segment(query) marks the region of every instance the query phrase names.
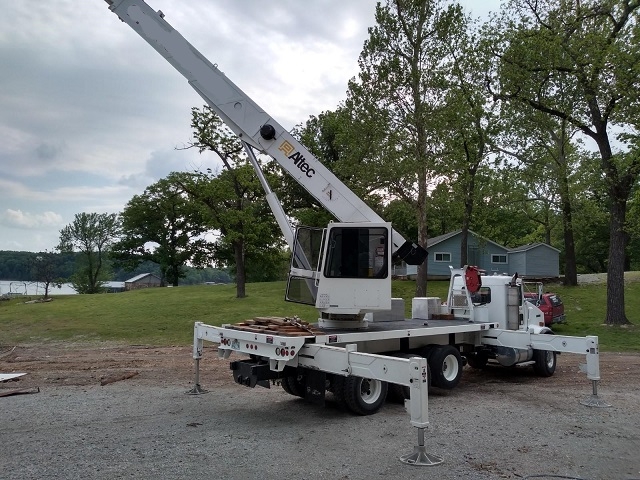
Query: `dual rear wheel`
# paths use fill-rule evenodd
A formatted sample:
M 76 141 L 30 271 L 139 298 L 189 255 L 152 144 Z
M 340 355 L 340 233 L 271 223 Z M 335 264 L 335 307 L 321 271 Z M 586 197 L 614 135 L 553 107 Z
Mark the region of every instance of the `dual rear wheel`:
M 354 413 L 360 415 L 369 415 L 377 412 L 382 406 L 386 399 L 389 387 L 388 383 L 384 381 L 353 376 L 344 377 L 336 375 L 333 378 L 331 387 L 336 401 Z
M 429 385 L 443 389 L 449 390 L 455 388 L 460 382 L 464 365 L 461 354 L 457 348 L 451 345 L 433 345 L 425 347 L 417 354 L 401 354 L 400 356 L 407 358 L 418 355 L 426 358 L 428 371 Z M 409 387 L 395 384 L 391 384 L 389 388 L 394 398 L 401 400 L 408 399 L 410 395 Z
M 462 375 L 463 365 L 462 357 L 458 349 L 451 345 L 439 345 L 431 348 L 427 357 L 431 373 L 431 382 L 433 386 L 449 390 L 455 388 L 459 383 Z

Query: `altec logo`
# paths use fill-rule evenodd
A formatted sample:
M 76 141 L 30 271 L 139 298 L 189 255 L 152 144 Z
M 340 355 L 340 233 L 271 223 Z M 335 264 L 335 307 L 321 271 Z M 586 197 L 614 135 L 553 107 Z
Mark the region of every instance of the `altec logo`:
M 309 178 L 312 178 L 315 173 L 316 173 L 314 169 L 310 167 L 303 155 L 299 152 L 295 151 L 295 149 L 291 143 L 286 140 L 277 148 L 284 153 L 289 159 L 291 159 L 296 167 Z

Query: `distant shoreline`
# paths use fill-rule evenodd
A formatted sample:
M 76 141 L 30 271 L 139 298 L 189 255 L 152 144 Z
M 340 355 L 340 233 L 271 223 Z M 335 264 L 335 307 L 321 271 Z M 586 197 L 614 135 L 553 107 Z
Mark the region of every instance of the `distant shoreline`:
M 43 282 L 11 280 L 0 280 L 0 295 L 31 296 L 45 295 L 45 288 Z M 54 285 L 49 285 L 49 295 L 75 295 L 77 293 L 70 283 L 63 283 L 61 289 Z

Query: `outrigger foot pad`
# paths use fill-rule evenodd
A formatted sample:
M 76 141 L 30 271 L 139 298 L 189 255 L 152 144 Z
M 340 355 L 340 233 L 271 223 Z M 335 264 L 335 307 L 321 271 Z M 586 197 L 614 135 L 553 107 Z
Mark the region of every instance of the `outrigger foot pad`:
M 420 466 L 433 466 L 441 464 L 443 462 L 443 458 L 426 452 L 425 441 L 425 430 L 421 426 L 418 430 L 418 445 L 414 447 L 413 452 L 400 457 L 400 461 L 406 464 Z
M 195 384 L 194 387 L 186 392 L 185 393 L 189 395 L 196 395 L 208 393 L 208 390 L 204 389 L 199 385 L 201 384 Z
M 400 461 L 404 463 L 409 465 L 424 466 L 433 466 L 441 464 L 443 462 L 443 458 L 426 452 L 426 446 L 415 446 L 413 452 L 409 454 L 400 457 Z
M 590 407 L 595 407 L 602 408 L 611 407 L 612 405 L 601 399 L 598 395 L 597 388 L 597 384 L 598 386 L 597 380 L 592 380 L 592 386 L 593 390 L 592 395 L 579 402 L 583 405 Z
M 589 407 L 593 407 L 604 408 L 611 407 L 612 405 L 601 399 L 597 394 L 593 394 L 584 399 L 580 401 L 581 404 Z
M 200 371 L 199 367 L 200 363 L 200 358 L 195 358 L 195 366 L 194 383 L 194 387 L 190 390 L 184 393 L 191 395 L 196 395 L 208 393 L 208 391 L 202 388 L 200 384 Z

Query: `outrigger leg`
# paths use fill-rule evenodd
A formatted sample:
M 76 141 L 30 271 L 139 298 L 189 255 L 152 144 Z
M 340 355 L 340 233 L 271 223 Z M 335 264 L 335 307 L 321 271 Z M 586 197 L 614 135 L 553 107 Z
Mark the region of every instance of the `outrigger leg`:
M 591 395 L 580 402 L 584 406 L 603 408 L 610 407 L 612 406 L 598 396 L 597 387 L 598 382 L 600 379 L 599 360 L 598 337 L 586 336 L 588 347 L 586 357 L 586 364 L 579 365 L 581 370 L 587 373 L 587 377 L 592 381 L 592 395 Z
M 198 338 L 198 324 L 201 322 L 196 322 L 194 329 L 193 357 L 195 361 L 195 367 L 194 384 L 193 388 L 184 393 L 192 395 L 197 395 L 201 394 L 208 393 L 208 391 L 202 388 L 200 384 L 200 360 L 203 354 L 203 340 L 200 338 Z
M 433 466 L 441 464 L 444 461 L 442 457 L 428 453 L 425 446 L 425 429 L 428 424 L 428 387 L 430 380 L 427 373 L 427 363 L 425 358 L 415 357 L 411 359 L 411 370 L 412 372 L 410 390 L 410 400 L 406 401 L 406 406 L 411 416 L 411 424 L 418 429 L 418 442 L 411 453 L 401 456 L 400 461 L 409 465 L 424 466 Z

